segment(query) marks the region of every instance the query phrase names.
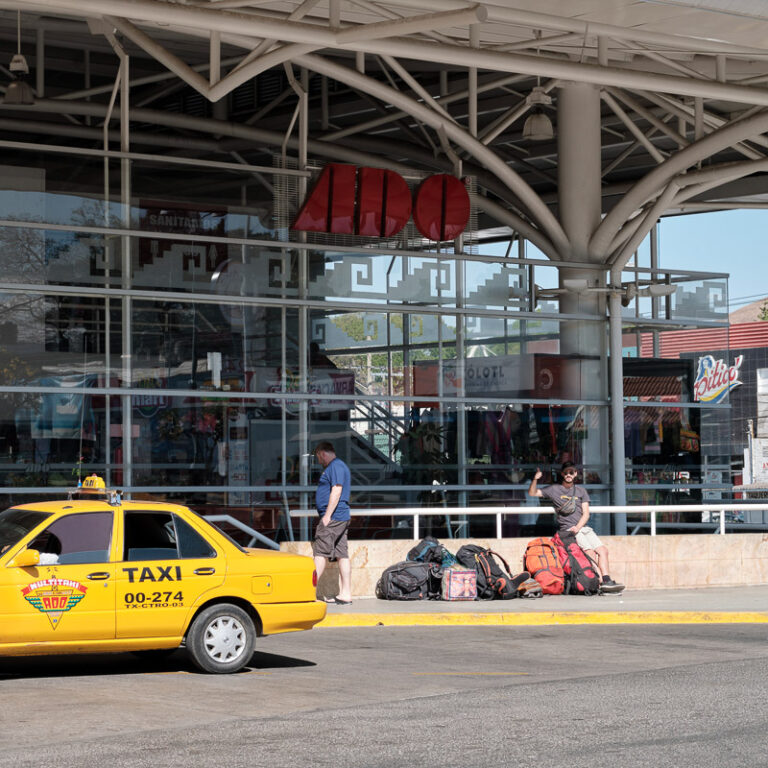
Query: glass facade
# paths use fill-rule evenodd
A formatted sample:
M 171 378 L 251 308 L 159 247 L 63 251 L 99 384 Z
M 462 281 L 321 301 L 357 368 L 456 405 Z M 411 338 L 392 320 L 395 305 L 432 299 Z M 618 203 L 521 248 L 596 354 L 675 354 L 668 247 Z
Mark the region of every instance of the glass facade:
M 710 375 L 710 362 L 724 373 L 731 368 L 734 357 L 729 349 L 727 276 L 665 273 L 666 281 L 677 284 L 676 291 L 668 296 L 639 295 L 633 306 L 625 311 L 624 362 L 624 450 L 628 504 L 681 506 L 706 503 L 719 499 L 732 500 L 732 475 L 743 446 L 731 436 L 732 395 L 742 383 L 736 367 L 733 378 Z M 710 513 L 675 511 L 659 515 L 659 529 L 681 530 L 681 525 L 697 526 L 710 519 Z M 648 520 L 641 515 L 630 516 L 630 525 L 646 526 Z
M 554 268 L 526 255 L 520 241 L 497 255 L 479 252 L 471 224 L 457 256 L 454 246 L 438 251 L 415 234 L 412 225 L 390 241 L 297 233 L 289 228 L 310 173 L 166 158 L 105 159 L 96 152 L 73 154 L 41 147 L 5 154 L 0 187 L 0 332 L 0 491 L 15 502 L 73 484 L 78 474 L 96 472 L 131 494 L 185 501 L 202 512 L 233 514 L 277 536 L 307 536 L 306 519 L 288 523 L 285 510 L 311 507 L 318 468 L 311 455 L 319 440 L 331 440 L 353 473 L 353 504 L 359 509 L 527 504 L 527 484 L 539 465 L 550 480 L 566 458 L 580 463 L 593 502 L 610 502 L 608 327 L 604 297 L 564 313 L 558 289 L 539 288 Z M 710 422 L 723 406 L 693 401 L 697 374 L 691 361 L 676 361 L 673 371 L 654 351 L 659 335 L 673 328 L 724 324 L 725 281 L 664 273 L 677 290 L 660 300 L 642 295 L 647 276 L 638 269 L 631 277 L 639 289 L 625 316 L 625 394 L 628 501 L 659 501 L 658 493 L 696 496 Z M 493 535 L 493 518 L 451 519 L 437 515 L 424 520 L 434 534 Z M 410 536 L 410 517 L 356 518 L 355 537 Z M 538 509 L 504 519 L 505 535 L 535 531 Z M 632 358 L 656 360 L 658 371 L 632 369 Z M 730 461 L 730 450 L 720 446 L 717 462 Z

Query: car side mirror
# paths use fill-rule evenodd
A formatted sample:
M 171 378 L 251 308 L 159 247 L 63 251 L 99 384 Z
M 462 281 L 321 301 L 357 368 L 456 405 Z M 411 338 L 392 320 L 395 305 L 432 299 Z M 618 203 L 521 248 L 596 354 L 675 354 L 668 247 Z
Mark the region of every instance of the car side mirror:
M 31 549 L 26 549 L 17 555 L 9 565 L 12 567 L 31 567 L 39 565 L 40 555 L 39 550 Z

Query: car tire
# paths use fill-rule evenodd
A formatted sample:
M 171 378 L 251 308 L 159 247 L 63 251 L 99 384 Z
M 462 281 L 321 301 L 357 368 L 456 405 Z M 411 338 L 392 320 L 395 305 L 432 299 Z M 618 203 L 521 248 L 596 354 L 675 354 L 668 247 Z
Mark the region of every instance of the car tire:
M 203 610 L 193 621 L 187 634 L 186 646 L 193 662 L 200 670 L 210 673 L 231 673 L 239 670 L 249 662 L 253 654 L 256 636 L 256 631 L 252 620 L 244 610 L 232 604 L 218 604 Z

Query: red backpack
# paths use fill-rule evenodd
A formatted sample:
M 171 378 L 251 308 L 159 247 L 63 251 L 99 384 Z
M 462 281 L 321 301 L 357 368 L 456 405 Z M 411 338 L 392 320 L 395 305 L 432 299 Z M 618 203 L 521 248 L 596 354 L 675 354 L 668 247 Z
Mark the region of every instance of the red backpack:
M 541 586 L 544 594 L 562 594 L 565 586 L 565 575 L 558 552 L 551 539 L 547 538 L 537 538 L 528 543 L 523 560 L 524 568 Z
M 559 532 L 551 539 L 563 564 L 563 570 L 565 574 L 565 594 L 596 595 L 600 593 L 600 580 L 596 566 L 592 560 L 577 543 L 574 533 L 569 532 L 562 532 L 562 538 Z

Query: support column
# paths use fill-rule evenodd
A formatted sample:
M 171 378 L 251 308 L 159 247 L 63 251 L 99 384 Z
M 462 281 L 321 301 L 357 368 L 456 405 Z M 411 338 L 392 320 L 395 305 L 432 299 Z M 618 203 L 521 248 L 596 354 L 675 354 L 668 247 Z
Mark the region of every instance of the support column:
M 582 262 L 587 266 L 601 263 L 601 256 L 589 253 L 589 241 L 600 222 L 601 212 L 600 162 L 601 158 L 599 88 L 590 85 L 569 83 L 560 89 L 558 97 L 558 198 L 560 219 L 569 241 L 570 251 L 563 257 L 570 262 Z M 601 387 L 600 358 L 604 351 L 604 332 L 596 323 L 565 321 L 560 326 L 561 354 L 587 356 L 593 360 L 567 367 L 568 374 L 564 389 L 566 396 L 574 399 L 599 398 L 606 396 Z M 575 278 L 588 281 L 588 287 L 598 287 L 598 280 L 592 270 L 569 268 L 559 270 L 560 287 L 566 291 L 560 297 L 560 312 L 566 314 L 584 313 L 603 316 L 604 297 L 598 292 L 565 290 L 565 280 Z
M 560 211 L 560 220 L 571 245 L 571 252 L 567 258 L 572 261 L 601 262 L 600 255 L 588 254 L 588 243 L 601 219 L 601 160 L 600 103 L 599 88 L 588 84 L 568 83 L 559 89 L 557 101 L 558 109 L 557 135 L 558 145 L 558 199 Z
M 558 96 L 558 198 L 560 219 L 569 241 L 570 252 L 562 255 L 567 261 L 584 263 L 586 267 L 602 263 L 601 255 L 589 253 L 589 242 L 601 219 L 600 163 L 601 159 L 599 88 L 586 84 L 568 83 L 560 89 Z M 605 397 L 600 374 L 600 359 L 605 352 L 604 331 L 599 324 L 565 320 L 560 327 L 561 354 L 585 356 L 592 359 L 566 367 L 567 373 L 564 389 L 566 397 L 580 399 Z M 560 299 L 560 311 L 564 314 L 587 314 L 604 317 L 604 295 L 586 290 L 566 290 L 565 279 L 587 280 L 588 287 L 600 287 L 595 272 L 587 269 L 568 268 L 559 270 L 560 286 L 564 291 Z
M 620 506 L 626 505 L 625 447 L 624 442 L 623 372 L 622 343 L 622 309 L 620 293 L 616 291 L 610 294 L 609 303 L 610 345 L 610 382 L 611 404 L 610 410 L 611 432 L 611 451 L 613 490 L 613 504 Z M 627 513 L 616 513 L 614 517 L 614 532 L 618 535 L 627 535 Z M 620 280 L 620 269 L 617 275 L 612 275 L 612 282 L 615 286 Z
M 605 320 L 605 293 L 589 289 L 604 288 L 604 273 L 593 268 L 604 263 L 603 254 L 590 252 L 589 242 L 601 219 L 601 133 L 599 88 L 588 84 L 566 83 L 559 89 L 557 103 L 559 218 L 569 242 L 569 252 L 562 255 L 566 261 L 584 263 L 584 269 L 570 267 L 559 270 L 560 310 L 562 314 L 586 314 L 595 316 L 596 321 L 562 321 L 560 327 L 560 353 L 565 356 L 563 391 L 566 398 L 603 400 L 607 397 L 607 330 Z M 582 445 L 583 465 L 601 469 L 601 478 L 608 467 L 608 424 L 601 424 L 597 430 L 590 423 L 589 415 L 585 415 L 588 431 Z M 583 285 L 576 287 L 566 282 L 577 278 Z

